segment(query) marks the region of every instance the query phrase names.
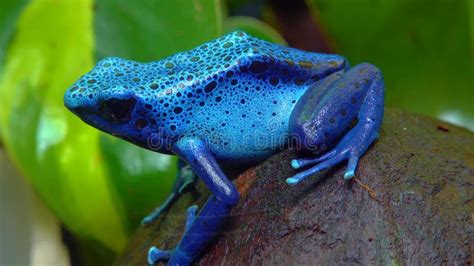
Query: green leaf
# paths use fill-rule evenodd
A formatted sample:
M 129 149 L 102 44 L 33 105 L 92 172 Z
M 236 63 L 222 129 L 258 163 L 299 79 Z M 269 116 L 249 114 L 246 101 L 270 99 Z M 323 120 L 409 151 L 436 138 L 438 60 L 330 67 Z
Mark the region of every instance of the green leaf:
M 468 10 L 470 22 L 470 28 L 471 46 L 471 58 L 473 62 L 474 60 L 474 1 L 470 1 L 468 2 L 469 8 Z M 474 70 L 473 71 L 474 73 Z
M 5 145 L 15 162 L 34 187 L 38 194 L 69 229 L 85 238 L 96 239 L 117 252 L 124 247 L 127 237 L 121 218 L 121 206 L 115 203 L 103 165 L 104 160 L 99 145 L 99 132 L 86 125 L 67 111 L 63 105 L 63 92 L 76 79 L 91 68 L 93 63 L 93 51 L 92 4 L 87 1 L 57 1 L 35 0 L 30 2 L 20 16 L 14 38 L 10 46 L 0 87 L 0 121 Z
M 15 1 L 0 1 L 0 30 L 1 28 L 0 35 L 0 73 L 1 73 L 7 47 L 12 36 L 15 28 L 16 22 L 21 11 L 24 7 L 27 1 L 25 0 L 19 0 Z
M 147 61 L 156 60 L 179 51 L 191 49 L 204 42 L 212 39 L 222 34 L 222 13 L 220 0 L 162 0 L 158 1 L 140 0 L 135 1 L 123 0 L 103 0 L 96 3 L 96 16 L 95 25 L 97 36 L 97 57 L 102 58 L 108 56 L 117 56 L 140 61 Z
M 472 10 L 472 1 L 468 0 L 453 1 L 435 0 L 428 3 L 424 0 L 402 1 L 397 0 L 375 1 L 348 1 L 312 0 L 317 10 L 318 19 L 335 40 L 341 54 L 347 57 L 355 64 L 365 61 L 375 64 L 383 71 L 386 84 L 386 102 L 388 106 L 400 107 L 409 111 L 436 116 L 460 123 L 464 126 L 474 129 L 474 110 L 473 106 L 474 92 L 472 86 L 474 79 L 473 40 L 470 36 L 469 15 L 469 4 Z
M 132 233 L 144 217 L 156 207 L 171 193 L 171 189 L 175 179 L 177 167 L 177 159 L 175 156 L 165 155 L 146 150 L 114 137 L 103 135 L 100 141 L 101 146 L 104 156 L 104 165 L 110 179 L 109 181 L 115 192 L 115 198 L 124 207 L 125 225 L 128 233 Z
M 280 44 L 286 45 L 286 43 L 279 33 L 270 26 L 263 22 L 257 19 L 250 17 L 241 17 L 235 16 L 237 17 L 229 17 L 224 20 L 224 29 L 226 33 L 234 31 L 239 30 L 246 32 L 255 37 L 268 41 Z

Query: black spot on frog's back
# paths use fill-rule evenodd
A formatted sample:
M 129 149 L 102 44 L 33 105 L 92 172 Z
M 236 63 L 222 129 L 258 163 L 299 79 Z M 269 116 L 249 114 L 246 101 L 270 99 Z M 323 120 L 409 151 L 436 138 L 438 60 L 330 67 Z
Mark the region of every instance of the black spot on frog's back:
M 211 92 L 215 89 L 217 85 L 217 81 L 213 80 L 215 81 L 212 81 L 206 85 L 204 89 L 205 91 L 205 92 L 209 93 Z
M 184 110 L 179 106 L 178 106 L 173 109 L 173 110 L 175 114 L 178 114 L 182 112 Z
M 269 68 L 269 64 L 267 62 L 259 61 L 255 61 L 251 63 L 249 67 L 250 72 L 251 72 L 255 74 L 263 73 L 264 72 Z
M 270 77 L 269 81 L 272 86 L 274 86 L 278 85 L 279 81 L 279 78 L 275 76 L 271 76 L 273 77 Z

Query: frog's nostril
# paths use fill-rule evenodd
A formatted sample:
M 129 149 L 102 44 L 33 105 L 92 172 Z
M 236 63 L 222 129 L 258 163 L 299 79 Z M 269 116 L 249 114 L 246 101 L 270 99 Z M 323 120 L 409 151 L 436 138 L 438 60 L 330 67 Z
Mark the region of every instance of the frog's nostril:
M 102 102 L 99 107 L 99 114 L 106 119 L 110 120 L 111 122 L 116 123 L 125 122 L 129 120 L 132 112 L 136 104 L 136 99 L 132 98 L 124 99 L 111 98 Z

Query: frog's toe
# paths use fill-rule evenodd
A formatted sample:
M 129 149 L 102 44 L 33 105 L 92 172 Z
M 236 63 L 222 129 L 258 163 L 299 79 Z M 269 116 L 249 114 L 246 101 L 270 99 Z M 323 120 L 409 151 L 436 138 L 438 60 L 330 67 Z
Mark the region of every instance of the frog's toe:
M 359 158 L 359 156 L 352 155 L 349 159 L 347 168 L 344 175 L 344 178 L 346 181 L 349 180 L 354 177 L 358 162 Z
M 187 210 L 187 218 L 185 228 L 185 230 L 189 230 L 187 229 L 191 226 L 195 219 L 198 207 L 197 205 L 191 205 Z
M 320 162 L 316 165 L 304 171 L 298 173 L 292 177 L 286 179 L 287 184 L 292 185 L 294 185 L 298 183 L 304 179 L 320 171 L 331 167 L 336 165 L 340 162 L 345 159 L 344 154 L 336 154 L 326 160 L 324 160 Z M 319 160 L 321 158 L 319 158 L 315 160 Z
M 349 180 L 354 177 L 355 173 L 354 171 L 346 171 L 344 175 L 344 179 L 347 180 Z
M 144 226 L 149 224 L 154 221 L 154 217 L 147 216 L 145 217 L 141 220 L 141 225 L 143 225 Z
M 164 206 L 159 206 L 151 213 L 145 217 L 141 220 L 141 225 L 144 226 L 151 224 L 154 221 L 164 212 L 165 208 L 162 207 Z
M 318 163 L 328 159 L 335 156 L 337 154 L 337 150 L 333 150 L 317 158 L 313 159 L 293 159 L 291 162 L 291 164 L 292 168 L 297 169 L 298 169 L 305 166 Z
M 334 166 L 338 164 L 342 161 L 348 161 L 347 168 L 344 175 L 344 180 L 349 180 L 354 177 L 359 159 L 364 153 L 368 147 L 378 136 L 378 134 L 372 134 L 368 136 L 364 136 L 363 127 L 357 126 L 346 135 L 342 139 L 334 149 L 318 158 L 312 159 L 304 159 L 294 160 L 291 162 L 293 168 L 297 169 L 304 166 L 316 164 L 316 165 L 306 170 L 299 173 L 292 177 L 287 179 L 286 182 L 291 185 L 296 184 L 305 178 L 320 171 Z
M 291 185 L 297 184 L 302 180 L 316 173 L 325 169 L 330 168 L 340 163 L 341 161 L 348 160 L 348 165 L 343 178 L 347 181 L 354 177 L 359 157 L 358 155 L 351 154 L 348 152 L 343 152 L 339 153 L 335 152 L 334 154 L 328 153 L 332 156 L 327 156 L 329 158 L 325 160 L 321 161 L 321 158 L 313 160 L 294 160 L 297 161 L 304 161 L 302 165 L 314 164 L 316 162 L 320 162 L 318 164 L 312 167 L 307 170 L 301 172 L 292 177 L 287 179 L 286 182 Z M 322 157 L 327 157 L 325 155 Z
M 161 250 L 155 247 L 151 247 L 148 252 L 148 258 L 147 260 L 149 265 L 152 265 L 159 261 L 165 260 L 169 260 L 171 253 L 170 251 Z
M 294 159 L 292 160 L 291 161 L 291 165 L 293 169 L 297 169 L 301 167 L 303 162 L 302 163 L 303 159 Z

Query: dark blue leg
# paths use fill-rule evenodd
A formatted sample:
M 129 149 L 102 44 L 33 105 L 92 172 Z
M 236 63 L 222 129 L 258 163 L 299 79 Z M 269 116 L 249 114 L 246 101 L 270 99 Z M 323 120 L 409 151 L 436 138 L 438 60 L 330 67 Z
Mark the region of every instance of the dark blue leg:
M 142 220 L 142 226 L 150 223 L 157 219 L 160 215 L 166 211 L 179 196 L 183 191 L 185 189 L 194 183 L 197 177 L 192 171 L 189 165 L 186 164 L 183 160 L 179 159 L 177 167 L 178 167 L 178 171 L 173 191 L 166 199 L 165 202 L 156 208 Z
M 152 247 L 149 252 L 148 261 L 151 265 L 159 260 L 164 260 L 168 259 L 168 265 L 187 265 L 196 259 L 213 238 L 219 231 L 222 225 L 230 214 L 231 209 L 239 201 L 239 195 L 233 183 L 227 179 L 210 152 L 206 148 L 204 143 L 196 139 L 182 139 L 175 143 L 173 151 L 190 165 L 195 173 L 200 177 L 213 194 L 206 203 L 196 217 L 194 214 L 197 208 L 194 206 L 188 209 L 188 217 L 184 234 L 180 242 L 173 250 L 165 251 Z
M 297 103 L 293 112 L 290 123 L 291 130 L 302 142 L 304 148 L 315 151 L 323 151 L 330 147 L 336 146 L 332 150 L 315 159 L 292 160 L 292 167 L 296 169 L 309 165 L 316 165 L 287 179 L 287 184 L 295 184 L 319 171 L 333 166 L 343 161 L 348 161 L 348 166 L 344 176 L 346 180 L 350 179 L 354 176 L 358 161 L 373 141 L 378 138 L 383 116 L 384 98 L 384 84 L 380 70 L 369 64 L 360 64 L 351 69 L 338 79 L 330 83 L 322 82 L 307 91 L 301 101 Z M 354 119 L 358 120 L 356 125 L 348 131 Z M 307 99 L 315 99 L 314 95 L 319 95 L 318 100 L 312 102 Z M 347 133 L 340 139 L 343 132 Z M 320 96 L 322 90 L 325 94 Z

